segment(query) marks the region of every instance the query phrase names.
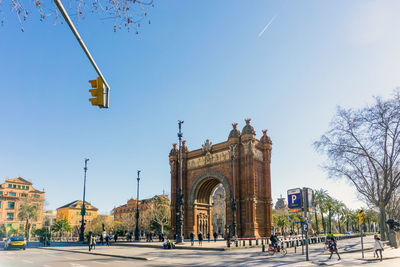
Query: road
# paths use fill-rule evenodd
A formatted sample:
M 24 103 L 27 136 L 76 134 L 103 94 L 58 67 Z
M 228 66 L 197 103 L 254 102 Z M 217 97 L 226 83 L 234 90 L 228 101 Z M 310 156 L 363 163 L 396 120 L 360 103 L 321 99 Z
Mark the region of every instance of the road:
M 56 250 L 40 249 L 35 248 L 22 251 L 0 251 L 0 266 L 12 267 L 16 266 L 65 267 L 120 266 L 310 266 L 323 265 L 346 266 L 364 265 L 373 266 L 400 266 L 400 249 L 385 249 L 384 257 L 389 258 L 382 262 L 374 261 L 371 250 L 365 253 L 366 259 L 361 260 L 361 252 L 347 253 L 342 253 L 353 251 L 360 248 L 360 242 L 358 238 L 345 240 L 339 242 L 339 247 L 343 261 L 338 261 L 335 255 L 332 260 L 327 259 L 329 255 L 323 251 L 323 244 L 317 244 L 310 247 L 310 261 L 305 263 L 305 256 L 301 255 L 301 248 L 297 250 L 296 255 L 292 249 L 288 249 L 288 255 L 284 257 L 279 255 L 275 256 L 268 256 L 264 253 L 262 253 L 260 248 L 242 249 L 237 249 L 226 251 L 185 250 L 181 249 L 171 250 L 167 250 L 152 248 L 124 247 L 119 246 L 107 247 L 97 247 L 94 252 L 89 254 L 85 248 L 79 247 L 55 248 L 63 251 Z M 366 241 L 366 247 L 371 247 L 373 241 L 370 236 Z M 148 259 L 142 260 L 127 258 L 125 257 L 140 257 Z M 103 255 L 94 255 L 93 253 L 97 253 Z

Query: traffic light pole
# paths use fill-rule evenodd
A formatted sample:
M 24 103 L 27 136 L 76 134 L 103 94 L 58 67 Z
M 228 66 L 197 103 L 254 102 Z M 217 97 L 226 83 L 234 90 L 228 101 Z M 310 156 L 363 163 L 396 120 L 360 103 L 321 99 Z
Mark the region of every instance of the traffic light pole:
M 82 220 L 81 221 L 81 226 L 80 230 L 79 241 L 83 242 L 84 241 L 85 223 L 84 217 L 86 212 L 85 196 L 86 190 L 86 179 L 87 167 L 87 163 L 89 160 L 90 159 L 85 159 L 84 175 L 84 179 L 83 196 L 83 203 L 81 209 Z
M 109 106 L 109 102 L 110 86 L 109 86 L 99 68 L 95 62 L 88 49 L 84 43 L 82 39 L 74 25 L 60 0 L 54 0 L 55 3 L 57 7 L 63 16 L 68 25 L 79 43 L 82 48 L 87 56 L 89 60 L 106 87 L 106 99 L 105 104 L 102 108 L 108 108 Z
M 305 238 L 306 256 L 306 261 L 309 261 L 309 256 L 308 239 L 308 215 L 307 217 L 309 207 L 308 206 L 308 190 L 305 188 L 303 188 L 303 196 L 304 204 L 303 202 L 304 214 L 304 224 L 307 224 L 307 231 L 305 231 Z
M 361 248 L 362 253 L 362 257 L 364 260 L 364 253 L 363 238 L 363 227 L 364 226 L 360 225 L 361 240 L 361 246 L 362 250 Z

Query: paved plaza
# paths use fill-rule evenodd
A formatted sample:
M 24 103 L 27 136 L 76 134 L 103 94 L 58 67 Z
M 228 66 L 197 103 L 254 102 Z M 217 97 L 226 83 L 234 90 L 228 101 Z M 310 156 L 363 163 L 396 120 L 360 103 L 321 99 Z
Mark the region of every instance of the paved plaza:
M 387 248 L 384 252 L 384 260 L 380 262 L 373 258 L 372 246 L 373 242 L 372 237 L 367 237 L 365 244 L 366 249 L 365 259 L 361 259 L 360 242 L 359 238 L 339 241 L 339 250 L 341 254 L 342 260 L 338 261 L 335 255 L 328 261 L 328 252 L 324 251 L 323 244 L 317 244 L 310 246 L 310 261 L 305 263 L 305 256 L 301 254 L 301 247 L 297 249 L 297 254 L 290 248 L 286 256 L 269 256 L 262 252 L 260 248 L 235 249 L 224 251 L 211 250 L 185 249 L 166 250 L 158 248 L 146 247 L 118 246 L 98 246 L 94 251 L 88 252 L 86 247 L 65 247 L 35 248 L 22 251 L 0 251 L 0 266 L 14 267 L 21 266 L 62 267 L 121 266 L 316 266 L 320 265 L 339 266 L 353 266 L 357 265 L 378 266 L 400 266 L 400 249 Z M 215 244 L 211 242 L 209 246 L 221 246 L 222 242 Z M 202 247 L 207 248 L 207 241 Z

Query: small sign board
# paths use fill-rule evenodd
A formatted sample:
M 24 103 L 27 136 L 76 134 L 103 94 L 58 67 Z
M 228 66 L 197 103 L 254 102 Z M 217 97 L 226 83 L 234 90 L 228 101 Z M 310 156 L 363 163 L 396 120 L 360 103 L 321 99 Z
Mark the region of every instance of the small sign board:
M 291 189 L 287 191 L 288 197 L 288 208 L 291 209 L 295 210 L 295 209 L 297 210 L 292 212 L 296 212 L 300 210 L 299 209 L 301 210 L 302 206 L 302 190 L 299 188 L 294 188 L 296 189 Z
M 307 233 L 309 229 L 308 224 L 309 223 L 304 222 L 302 225 L 302 231 L 305 233 Z

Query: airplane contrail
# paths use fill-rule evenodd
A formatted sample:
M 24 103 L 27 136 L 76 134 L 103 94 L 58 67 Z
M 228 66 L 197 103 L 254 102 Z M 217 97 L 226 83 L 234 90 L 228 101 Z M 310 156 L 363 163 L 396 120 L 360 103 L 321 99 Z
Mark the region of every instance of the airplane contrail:
M 262 37 L 261 36 L 269 27 L 277 16 L 276 14 L 267 24 L 262 30 L 259 34 L 258 37 Z

